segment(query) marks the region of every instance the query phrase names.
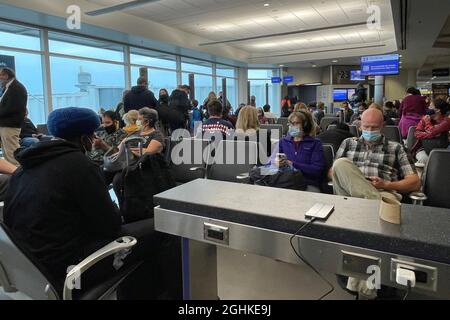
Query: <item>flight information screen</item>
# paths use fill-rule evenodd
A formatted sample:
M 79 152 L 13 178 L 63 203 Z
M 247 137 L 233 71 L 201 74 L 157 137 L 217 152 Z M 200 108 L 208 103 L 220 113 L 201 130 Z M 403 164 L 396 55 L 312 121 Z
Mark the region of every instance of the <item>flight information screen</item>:
M 364 76 L 391 75 L 395 75 L 399 73 L 399 54 L 390 54 L 389 55 L 367 56 L 361 58 L 361 74 Z

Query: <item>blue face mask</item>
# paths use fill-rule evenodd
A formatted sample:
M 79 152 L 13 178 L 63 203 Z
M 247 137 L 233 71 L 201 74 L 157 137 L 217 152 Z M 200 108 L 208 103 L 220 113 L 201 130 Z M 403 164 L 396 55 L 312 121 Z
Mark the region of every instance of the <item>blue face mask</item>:
M 300 128 L 292 126 L 290 126 L 289 129 L 289 134 L 290 136 L 295 138 L 296 137 L 301 137 L 303 136 L 303 132 Z
M 365 141 L 371 142 L 375 142 L 379 140 L 380 140 L 381 136 L 381 131 L 363 131 L 362 133 L 362 137 L 363 137 Z

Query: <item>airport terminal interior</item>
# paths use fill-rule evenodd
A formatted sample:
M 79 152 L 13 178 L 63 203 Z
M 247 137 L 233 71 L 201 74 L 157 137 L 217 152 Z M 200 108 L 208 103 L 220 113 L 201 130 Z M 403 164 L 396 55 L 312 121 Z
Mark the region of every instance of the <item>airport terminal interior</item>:
M 435 0 L 0 0 L 0 300 L 449 300 L 450 296 L 450 125 L 450 0 Z

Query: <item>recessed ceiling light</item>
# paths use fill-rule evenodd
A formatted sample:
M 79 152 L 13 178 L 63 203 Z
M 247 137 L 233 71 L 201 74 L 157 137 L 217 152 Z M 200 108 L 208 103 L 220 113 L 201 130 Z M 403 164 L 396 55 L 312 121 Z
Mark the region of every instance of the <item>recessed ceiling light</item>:
M 337 60 L 332 60 L 332 63 L 337 63 L 339 61 Z
M 318 66 L 316 64 L 312 64 L 312 67 L 315 68 Z
M 271 5 L 269 3 L 265 3 L 264 6 L 265 7 L 269 7 Z
M 285 66 L 282 64 L 278 66 L 283 67 Z
M 404 56 L 400 54 L 399 57 L 402 58 Z

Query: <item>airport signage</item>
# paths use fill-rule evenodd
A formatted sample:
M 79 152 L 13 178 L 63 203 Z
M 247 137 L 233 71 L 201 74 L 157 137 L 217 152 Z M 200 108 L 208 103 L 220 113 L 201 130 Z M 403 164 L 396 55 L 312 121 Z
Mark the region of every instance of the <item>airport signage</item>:
M 361 76 L 370 76 L 393 75 L 397 75 L 399 72 L 399 54 L 389 54 L 387 55 L 369 56 L 361 58 Z
M 283 78 L 283 82 L 286 83 L 290 83 L 294 82 L 294 77 L 292 76 L 286 76 Z
M 271 81 L 273 82 L 271 83 L 280 83 L 282 82 L 282 78 L 280 77 L 272 77 Z

